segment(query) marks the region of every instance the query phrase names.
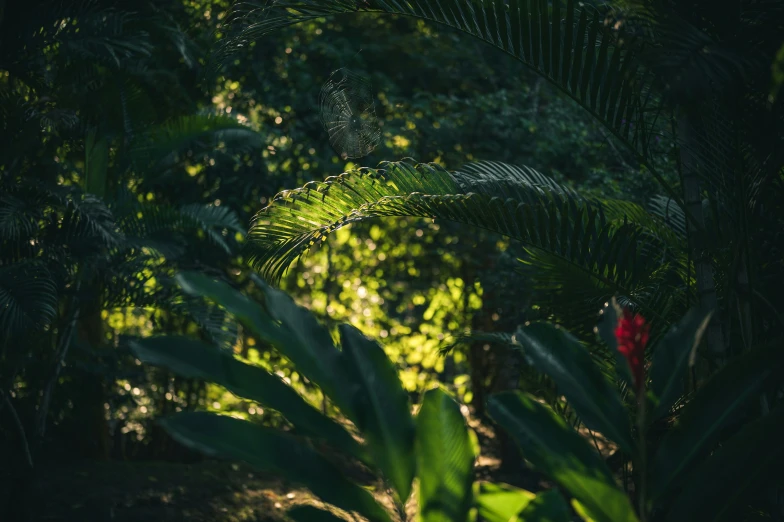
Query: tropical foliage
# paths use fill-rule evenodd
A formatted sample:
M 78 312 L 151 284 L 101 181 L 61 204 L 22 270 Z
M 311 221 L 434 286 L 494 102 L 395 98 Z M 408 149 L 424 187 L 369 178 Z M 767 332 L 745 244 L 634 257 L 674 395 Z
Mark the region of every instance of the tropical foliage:
M 781 517 L 781 439 L 784 182 L 782 175 L 782 2 L 507 0 L 220 0 L 0 2 L 0 345 L 0 519 L 165 519 L 179 508 L 184 520 L 337 520 L 358 517 L 374 520 L 776 520 Z M 363 78 L 361 108 L 373 101 L 376 133 L 365 157 L 341 156 L 319 118 L 318 94 L 337 69 Z M 197 472 L 158 482 L 160 515 L 144 503 L 155 486 L 132 483 L 128 471 L 145 459 L 180 476 L 176 462 L 222 466 L 214 457 L 245 462 L 262 473 L 227 464 L 242 480 L 227 509 L 217 499 L 231 487 L 216 477 L 203 493 L 190 482 Z M 97 477 L 121 467 L 125 487 Z M 98 474 L 72 471 L 86 461 L 102 468 Z M 68 484 L 50 483 L 61 472 Z

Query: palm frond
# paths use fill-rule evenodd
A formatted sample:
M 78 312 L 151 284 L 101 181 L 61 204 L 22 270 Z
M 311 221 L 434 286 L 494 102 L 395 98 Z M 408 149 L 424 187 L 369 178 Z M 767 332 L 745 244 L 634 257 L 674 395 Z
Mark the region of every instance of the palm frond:
M 227 207 L 223 207 L 212 205 L 204 205 L 195 204 L 183 206 L 179 210 L 180 214 L 188 225 L 192 227 L 201 229 L 205 232 L 213 243 L 219 246 L 227 253 L 231 253 L 231 248 L 226 241 L 225 237 L 229 230 L 234 233 L 244 233 L 245 229 L 241 224 L 236 213 Z
M 26 262 L 13 265 L 0 267 L 0 331 L 5 336 L 11 337 L 28 335 L 51 324 L 57 314 L 57 304 L 58 296 L 56 284 L 47 269 L 39 263 Z
M 274 0 L 263 2 L 240 2 L 228 20 L 233 29 L 216 54 L 216 63 L 226 62 L 253 41 L 283 27 L 332 15 L 367 12 L 412 16 L 469 34 L 509 54 L 548 80 L 582 106 L 639 155 L 657 177 L 649 145 L 655 136 L 669 133 L 663 113 L 664 107 L 656 95 L 652 73 L 641 60 L 644 43 L 621 24 L 608 23 L 612 12 L 609 7 L 573 0 L 482 0 L 371 0 L 365 1 L 331 0 Z
M 260 136 L 254 129 L 240 122 L 235 118 L 227 115 L 195 114 L 176 119 L 139 134 L 133 144 L 130 153 L 132 162 L 138 167 L 148 167 L 155 164 L 169 163 L 189 149 L 207 150 L 216 148 L 221 143 L 231 147 L 233 151 L 241 152 L 260 147 L 262 143 Z
M 115 222 L 114 217 L 102 199 L 90 194 L 82 194 L 72 191 L 64 195 L 65 210 L 62 218 L 61 227 L 67 241 L 73 244 L 77 242 L 82 243 L 100 241 L 100 246 L 111 247 L 116 246 L 123 238 L 122 233 Z
M 568 281 L 559 280 L 554 273 L 569 267 L 565 272 L 572 278 L 577 274 L 591 282 L 580 286 L 579 304 L 594 312 L 613 294 L 625 295 L 647 309 L 659 304 L 658 298 L 667 291 L 651 294 L 651 289 L 667 275 L 680 276 L 684 271 L 676 255 L 667 254 L 669 247 L 654 231 L 627 218 L 619 219 L 612 214 L 625 206 L 608 201 L 609 219 L 601 202 L 586 200 L 522 181 L 504 197 L 501 184 L 476 184 L 480 171 L 473 170 L 468 182 L 461 172 L 450 173 L 435 164 L 382 163 L 380 169 L 364 168 L 280 194 L 254 218 L 249 235 L 249 260 L 268 278 L 277 279 L 294 260 L 321 242 L 332 232 L 348 224 L 366 219 L 389 216 L 412 216 L 455 221 L 501 234 L 521 242 L 528 250 L 528 261 L 543 271 L 540 282 L 552 291 L 569 292 Z M 465 192 L 461 186 L 471 187 L 492 187 L 489 193 Z M 511 167 L 503 166 L 501 173 L 487 178 L 493 180 Z M 492 169 L 492 165 L 485 163 L 482 169 Z M 529 174 L 542 181 L 539 173 Z M 643 213 L 638 207 L 628 207 Z M 658 222 L 651 217 L 646 222 Z
M 227 253 L 231 252 L 232 248 L 227 240 L 228 232 L 244 234 L 245 230 L 234 211 L 224 206 L 193 204 L 176 207 L 167 205 L 139 202 L 132 197 L 122 197 L 115 206 L 119 227 L 126 236 L 120 248 L 124 250 L 144 248 L 153 249 L 168 258 L 176 258 L 185 251 L 185 241 L 197 238 L 199 233 L 205 234 L 209 241 L 218 246 Z
M 672 199 L 658 195 L 651 198 L 648 205 L 651 213 L 657 216 L 669 226 L 675 233 L 684 238 L 687 236 L 686 219 L 684 212 Z

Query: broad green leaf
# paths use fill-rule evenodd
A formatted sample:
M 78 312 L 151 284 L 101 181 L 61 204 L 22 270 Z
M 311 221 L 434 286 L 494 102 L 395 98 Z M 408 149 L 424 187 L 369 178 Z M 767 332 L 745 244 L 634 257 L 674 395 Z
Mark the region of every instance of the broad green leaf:
M 562 495 L 556 490 L 549 490 L 538 494 L 534 500 L 528 504 L 518 516 L 519 522 L 571 522 L 572 518 L 568 505 Z
M 281 380 L 260 367 L 243 363 L 229 354 L 202 342 L 182 337 L 167 336 L 137 339 L 130 342 L 130 347 L 137 357 L 146 363 L 166 367 L 181 376 L 200 379 L 221 385 L 238 396 L 258 402 L 281 413 L 299 430 L 310 436 L 321 439 L 352 456 L 363 459 L 364 451 L 350 434 L 337 423 L 321 413 Z
M 666 414 L 675 402 L 683 393 L 684 388 L 683 383 L 686 372 L 697 346 L 706 327 L 711 318 L 711 312 L 694 308 L 654 346 L 652 365 L 650 373 L 652 391 L 658 399 L 658 404 L 649 418 L 651 422 Z
M 280 335 L 278 326 L 260 305 L 222 281 L 218 281 L 198 272 L 181 272 L 175 276 L 175 280 L 187 294 L 206 297 L 216 302 L 237 318 L 242 323 L 264 339 L 270 342 L 279 340 Z
M 602 340 L 606 343 L 610 352 L 614 355 L 615 361 L 616 372 L 621 382 L 625 384 L 630 385 L 633 381 L 629 364 L 625 357 L 618 350 L 615 332 L 623 312 L 615 297 L 612 297 L 610 301 L 604 307 L 601 312 L 602 317 L 597 327 L 597 332 Z
M 185 412 L 161 420 L 162 425 L 179 442 L 210 455 L 219 455 L 227 458 L 241 460 L 262 471 L 271 473 L 307 487 L 311 492 L 322 500 L 348 511 L 355 511 L 373 521 L 390 522 L 390 517 L 376 502 L 370 493 L 350 481 L 330 462 L 299 438 L 245 421 L 204 412 Z
M 401 384 L 397 372 L 384 351 L 377 343 L 365 337 L 353 327 L 344 324 L 339 327 L 343 349 L 342 359 L 352 390 L 352 419 L 365 439 L 374 461 L 397 492 L 402 503 L 408 498 L 415 471 L 414 440 L 415 430 L 407 394 Z
M 177 275 L 176 279 L 185 292 L 190 294 L 208 297 L 222 306 L 262 339 L 271 344 L 283 355 L 293 362 L 299 372 L 317 384 L 345 412 L 350 405 L 343 387 L 345 377 L 339 363 L 340 353 L 334 346 L 328 333 L 307 310 L 296 305 L 291 298 L 264 284 L 266 309 L 225 283 L 194 272 L 184 272 Z
M 339 517 L 328 511 L 324 510 L 308 505 L 300 505 L 291 509 L 286 512 L 286 516 L 296 522 L 345 522 L 344 518 Z
M 472 500 L 473 467 L 475 458 L 466 425 L 458 404 L 441 389 L 432 389 L 425 393 L 422 405 L 416 420 L 416 441 L 417 465 L 419 481 L 419 509 L 420 517 L 423 522 L 459 522 L 467 520 Z
M 767 378 L 782 362 L 782 350 L 777 346 L 772 349 L 756 349 L 732 360 L 703 386 L 692 400 L 682 409 L 676 426 L 665 436 L 652 462 L 649 492 L 653 501 L 681 483 L 689 470 L 697 460 L 708 453 L 719 438 L 722 430 L 741 413 L 751 399 L 757 396 Z
M 258 277 L 252 276 L 255 283 L 263 289 L 267 309 L 272 317 L 279 321 L 285 337 L 282 343 L 275 344 L 276 348 L 295 364 L 298 371 L 320 386 L 325 393 L 340 407 L 347 416 L 352 416 L 349 386 L 357 385 L 351 381 L 340 351 L 336 348 L 329 332 L 309 310 L 297 305 L 289 295 L 268 285 Z
M 517 520 L 517 515 L 525 509 L 536 497 L 534 493 L 505 484 L 481 483 L 478 487 L 476 499 L 479 515 L 488 522 L 508 522 Z
M 698 520 L 702 522 L 736 521 L 742 519 L 738 510 L 745 508 L 751 492 L 757 491 L 769 484 L 770 480 L 779 475 L 784 459 L 784 407 L 780 406 L 768 414 L 748 424 L 718 449 L 699 467 L 689 475 L 679 496 L 672 505 L 667 518 L 668 522 L 689 522 Z
M 588 428 L 599 432 L 619 444 L 622 449 L 631 454 L 635 453 L 628 414 L 616 390 L 609 383 L 593 362 L 589 353 L 574 337 L 564 330 L 547 323 L 534 323 L 517 330 L 514 338 L 523 346 L 526 356 L 538 370 L 550 376 L 583 422 Z
M 480 517 L 488 522 L 508 522 L 517 520 L 517 515 L 525 509 L 537 495 L 533 493 L 507 484 L 495 484 L 487 482 L 483 482 L 477 485 L 476 502 Z
M 587 441 L 573 430 L 554 412 L 531 397 L 517 392 L 497 394 L 489 399 L 488 408 L 491 417 L 510 434 L 520 447 L 524 456 L 535 468 L 548 475 L 577 499 L 596 522 L 636 522 L 637 518 L 626 494 L 617 487 L 611 474 L 604 462 Z

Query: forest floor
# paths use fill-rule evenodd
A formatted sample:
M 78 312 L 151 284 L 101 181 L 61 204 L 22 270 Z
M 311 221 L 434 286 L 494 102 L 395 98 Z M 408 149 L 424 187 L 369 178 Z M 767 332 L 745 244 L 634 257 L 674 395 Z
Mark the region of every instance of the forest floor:
M 204 460 L 196 463 L 112 461 L 104 462 L 80 461 L 55 465 L 41 472 L 35 496 L 37 500 L 33 520 L 39 522 L 239 522 L 284 521 L 284 512 L 294 505 L 304 503 L 319 504 L 308 491 L 279 478 L 259 473 L 244 466 L 216 460 Z M 552 487 L 529 469 L 510 476 L 499 467 L 498 444 L 491 432 L 478 423 L 472 423 L 482 446 L 482 455 L 477 462 L 476 479 L 510 483 L 531 490 Z M 360 469 L 353 468 L 345 470 L 351 478 L 371 490 L 381 504 L 393 511 L 391 502 L 382 485 Z M 414 494 L 406 507 L 412 521 L 416 508 Z

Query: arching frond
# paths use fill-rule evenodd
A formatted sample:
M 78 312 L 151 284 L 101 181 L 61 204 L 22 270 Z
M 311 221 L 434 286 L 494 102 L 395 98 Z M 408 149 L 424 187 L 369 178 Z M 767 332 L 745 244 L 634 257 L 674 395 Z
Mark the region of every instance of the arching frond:
M 385 216 L 413 216 L 454 221 L 499 233 L 521 242 L 530 251 L 528 261 L 548 273 L 568 267 L 570 275 L 578 274 L 590 281 L 590 291 L 581 297 L 580 302 L 596 311 L 606 299 L 615 294 L 626 295 L 644 307 L 657 305 L 659 294 L 652 295 L 649 290 L 666 273 L 679 273 L 679 265 L 668 256 L 666 244 L 651 230 L 629 219 L 616 219 L 612 214 L 625 206 L 607 201 L 611 217 L 606 214 L 602 203 L 569 196 L 560 191 L 522 181 L 505 195 L 501 185 L 476 183 L 480 175 L 475 168 L 467 180 L 461 172 L 450 173 L 436 164 L 382 163 L 380 169 L 359 169 L 276 196 L 270 205 L 255 215 L 249 235 L 249 260 L 268 278 L 277 279 L 294 260 L 324 240 L 329 233 L 353 222 Z M 564 291 L 565 281 L 558 281 L 552 274 L 541 282 Z M 462 186 L 493 187 L 489 194 L 465 191 Z M 639 213 L 645 213 L 640 207 L 627 206 Z M 483 164 L 482 169 L 492 169 L 492 164 Z M 541 181 L 539 172 L 530 174 Z
M 651 213 L 657 216 L 676 232 L 680 236 L 684 238 L 687 236 L 686 219 L 684 212 L 672 199 L 660 195 L 652 197 L 649 201 L 649 209 Z
M 233 60 L 233 53 L 245 49 L 251 42 L 283 27 L 332 15 L 367 12 L 412 16 L 469 34 L 505 52 L 535 71 L 577 102 L 637 154 L 672 197 L 677 197 L 655 170 L 651 146 L 655 137 L 670 134 L 667 112 L 654 89 L 656 79 L 641 57 L 646 45 L 621 23 L 610 23 L 613 12 L 607 5 L 573 0 L 365 0 L 268 0 L 238 3 L 229 21 L 233 28 L 216 54 L 216 64 Z
M 127 236 L 122 248 L 138 248 L 145 247 L 154 249 L 164 256 L 172 258 L 180 255 L 183 251 L 182 242 L 176 240 L 186 236 L 195 237 L 199 231 L 204 233 L 210 241 L 227 253 L 231 253 L 231 248 L 224 234 L 244 233 L 244 229 L 236 213 L 227 207 L 195 204 L 187 205 L 177 208 L 169 205 L 141 204 L 131 198 L 122 200 L 116 207 L 120 227 Z
M 252 128 L 227 115 L 196 114 L 182 117 L 140 133 L 132 146 L 130 153 L 132 162 L 139 167 L 145 167 L 162 162 L 170 162 L 178 155 L 190 149 L 206 150 L 214 148 L 223 143 L 240 152 L 260 147 L 262 143 L 260 135 Z

